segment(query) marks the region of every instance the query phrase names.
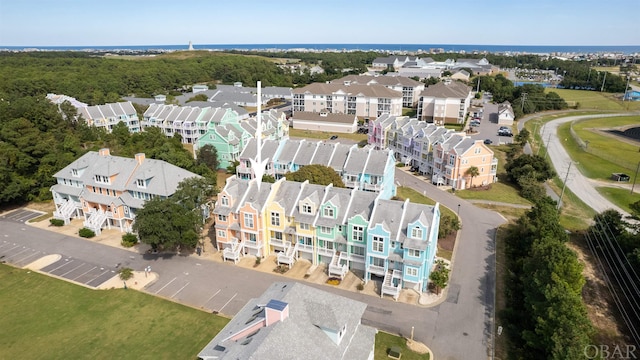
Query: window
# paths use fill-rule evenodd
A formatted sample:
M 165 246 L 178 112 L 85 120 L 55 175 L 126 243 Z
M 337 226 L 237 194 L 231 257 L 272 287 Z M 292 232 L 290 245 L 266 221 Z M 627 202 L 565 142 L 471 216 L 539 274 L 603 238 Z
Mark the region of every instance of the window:
M 324 234 L 331 234 L 331 228 L 329 227 L 321 226 L 320 228 L 320 232 Z
M 96 182 L 99 183 L 109 184 L 110 182 L 108 177 L 107 176 L 95 175 L 95 177 L 94 177 Z
M 338 232 L 342 233 L 344 229 L 343 225 L 338 225 L 337 229 L 338 231 Z
M 372 265 L 374 265 L 380 267 L 384 267 L 385 265 L 385 260 L 381 258 L 373 257 L 372 258 Z
M 351 246 L 351 253 L 355 255 L 357 255 L 364 256 L 365 252 L 365 248 L 364 247 L 356 246 Z
M 312 214 L 312 210 L 311 205 L 307 204 L 303 204 L 302 207 L 302 213 L 308 214 Z
M 280 226 L 280 214 L 276 212 L 271 212 L 271 225 L 276 226 Z
M 221 238 L 225 238 L 226 236 L 226 231 L 222 230 L 217 230 L 217 237 Z
M 449 165 L 454 165 L 455 161 L 455 155 L 449 155 Z
M 244 226 L 249 228 L 253 228 L 254 227 L 254 223 L 253 214 L 245 213 L 244 216 Z
M 273 232 L 273 239 L 281 241 L 283 240 L 283 236 L 282 232 L 281 232 L 275 231 L 277 232 Z
M 72 175 L 75 177 L 79 176 L 78 174 L 78 170 L 76 169 L 72 169 Z
M 408 249 L 408 255 L 414 257 L 420 257 L 420 250 L 414 249 Z
M 227 217 L 228 216 L 224 215 L 219 214 L 218 217 L 218 221 L 226 222 L 227 221 Z
M 323 209 L 323 216 L 326 217 L 330 218 L 334 218 L 334 209 L 331 207 L 328 206 Z
M 299 237 L 299 243 L 304 245 L 308 245 L 311 246 L 312 244 L 312 238 L 308 237 L 307 237 L 301 236 L 303 237 Z
M 353 226 L 352 233 L 352 237 L 353 241 L 357 241 L 361 242 L 365 239 L 363 239 L 364 228 L 361 226 Z
M 142 188 L 146 188 L 146 184 L 144 180 L 145 179 L 137 179 L 136 182 L 137 187 Z
M 479 147 L 475 149 L 474 153 L 476 154 L 480 154 L 481 153 L 481 149 Z
M 129 208 L 128 206 L 124 206 L 124 213 L 125 215 L 129 214 Z
M 249 233 L 245 235 L 245 239 L 251 242 L 256 242 L 257 239 L 256 234 L 252 233 Z
M 229 201 L 227 197 L 225 196 L 224 195 L 221 199 L 221 204 L 224 206 L 229 206 Z
M 417 268 L 410 267 L 406 267 L 406 275 L 411 276 L 417 276 L 418 270 L 417 272 Z
M 384 251 L 384 238 L 377 236 L 373 236 L 372 244 L 373 250 L 373 251 L 382 252 Z
M 482 159 L 483 164 L 486 160 L 486 156 L 483 156 Z
M 310 229 L 310 225 L 307 223 L 299 223 L 299 228 L 302 230 L 308 230 Z
M 414 227 L 411 232 L 411 237 L 415 239 L 422 239 L 422 228 L 418 227 Z

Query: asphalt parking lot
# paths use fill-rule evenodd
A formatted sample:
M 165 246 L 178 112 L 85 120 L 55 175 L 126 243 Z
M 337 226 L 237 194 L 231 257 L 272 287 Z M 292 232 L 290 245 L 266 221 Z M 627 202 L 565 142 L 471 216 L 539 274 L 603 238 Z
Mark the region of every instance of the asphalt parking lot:
M 17 243 L 3 239 L 0 243 L 0 262 L 5 262 L 18 267 L 22 267 L 46 255 L 47 254 Z
M 498 115 L 498 104 L 485 103 L 484 106 L 484 111 L 482 119 L 479 126 L 469 128 L 476 130 L 476 132 L 468 134 L 475 140 L 484 140 L 488 139 L 492 141 L 492 145 L 509 144 L 513 142 L 513 137 L 505 136 L 498 136 L 498 130 L 500 126 L 497 121 Z
M 57 276 L 95 288 L 108 280 L 117 274 L 117 270 L 114 266 L 108 267 L 101 265 L 94 264 L 67 257 L 63 257 L 59 260 L 39 270 L 42 272 Z
M 34 218 L 41 216 L 43 213 L 28 210 L 21 209 L 14 211 L 0 216 L 0 220 L 4 220 L 22 223 L 24 223 Z

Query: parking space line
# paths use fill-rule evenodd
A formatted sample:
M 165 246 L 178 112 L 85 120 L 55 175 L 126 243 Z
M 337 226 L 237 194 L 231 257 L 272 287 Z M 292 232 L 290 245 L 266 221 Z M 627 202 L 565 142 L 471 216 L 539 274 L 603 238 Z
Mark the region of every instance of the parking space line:
M 66 272 L 59 276 L 65 277 L 64 276 L 85 265 L 87 263 L 83 263 L 79 265 L 71 270 Z
M 34 249 L 34 253 L 31 254 L 21 259 L 16 261 L 16 263 L 19 263 L 35 255 L 39 255 L 40 253 L 39 251 L 35 251 Z
M 173 298 L 185 288 L 189 285 L 190 282 L 188 282 L 174 294 L 170 297 Z
M 18 221 L 22 222 L 27 221 L 32 218 L 38 217 L 34 215 L 36 214 L 28 214 L 24 216 L 18 218 Z M 27 220 L 22 220 L 25 219 Z
M 10 255 L 7 259 L 13 258 L 13 257 L 22 253 L 26 251 L 29 251 L 30 249 L 23 246 L 24 250 L 18 252 L 18 253 Z
M 225 307 L 237 296 L 237 292 L 231 297 L 232 298 L 228 300 L 228 301 L 217 311 L 221 313 L 224 308 Z
M 9 251 L 10 251 L 19 247 L 21 246 L 19 245 L 17 246 L 16 246 L 8 250 Z M 15 244 L 16 243 L 12 244 L 15 245 Z
M 204 304 L 202 305 L 203 307 L 210 301 L 219 293 L 220 293 L 221 289 L 217 289 L 219 290 L 213 294 L 210 298 L 206 300 Z
M 48 273 L 52 273 L 58 269 L 69 264 L 70 263 L 74 261 L 75 260 L 68 261 L 68 259 L 64 259 L 66 260 L 65 263 L 57 267 L 56 268 L 49 271 L 48 272 Z
M 166 284 L 161 288 L 157 291 L 154 293 L 157 294 L 170 284 L 177 279 L 177 277 L 173 277 L 175 278 L 171 280 L 171 281 Z
M 87 271 L 72 279 L 73 280 L 75 280 L 84 275 L 97 268 L 97 266 L 94 266 L 93 268 Z

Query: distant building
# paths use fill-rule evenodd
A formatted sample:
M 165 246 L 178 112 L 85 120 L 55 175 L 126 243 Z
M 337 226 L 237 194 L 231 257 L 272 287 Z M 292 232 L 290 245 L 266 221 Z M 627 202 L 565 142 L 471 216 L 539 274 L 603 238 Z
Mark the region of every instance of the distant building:
M 498 109 L 498 125 L 512 126 L 514 121 L 515 116 L 513 109 L 511 105 L 507 100 L 503 103 L 499 104 Z
M 418 101 L 420 93 L 424 90 L 425 84 L 421 82 L 414 80 L 404 76 L 377 76 L 355 75 L 349 75 L 342 78 L 331 81 L 331 83 L 357 85 L 372 85 L 377 84 L 385 86 L 389 89 L 401 92 L 403 96 L 403 107 L 415 107 Z
M 225 359 L 230 360 L 271 360 L 294 359 L 322 360 L 326 359 L 343 360 L 373 360 L 376 329 L 362 324 L 361 320 L 367 304 L 327 292 L 296 282 L 275 282 L 259 298 L 250 300 L 198 355 L 201 360 Z
M 357 131 L 358 119 L 356 115 L 340 114 L 334 114 L 324 110 L 319 112 L 310 112 L 298 111 L 290 118 L 291 124 L 294 129 L 303 130 L 318 131 L 344 133 L 354 133 Z
M 103 128 L 110 133 L 116 124 L 121 122 L 127 125 L 129 132 L 135 133 L 141 131 L 141 125 L 136 111 L 131 102 L 125 102 L 111 103 L 107 104 L 83 107 L 78 108 L 78 115 L 81 116 L 86 121 L 87 125 Z

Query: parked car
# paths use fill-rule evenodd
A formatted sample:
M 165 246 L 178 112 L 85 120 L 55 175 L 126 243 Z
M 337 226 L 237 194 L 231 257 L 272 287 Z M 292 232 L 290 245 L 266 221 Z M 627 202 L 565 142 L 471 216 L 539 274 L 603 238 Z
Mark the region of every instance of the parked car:
M 339 137 L 336 135 L 334 135 L 330 137 L 330 140 L 335 140 Z
M 490 139 L 485 139 L 484 141 L 485 142 L 483 143 L 488 145 L 492 144 L 492 140 Z
M 479 126 L 480 124 L 480 122 L 478 121 L 474 121 L 476 120 L 470 122 L 470 126 L 475 127 Z
M 511 131 L 509 130 L 499 130 L 498 133 L 499 136 L 505 136 L 512 137 L 513 135 Z

